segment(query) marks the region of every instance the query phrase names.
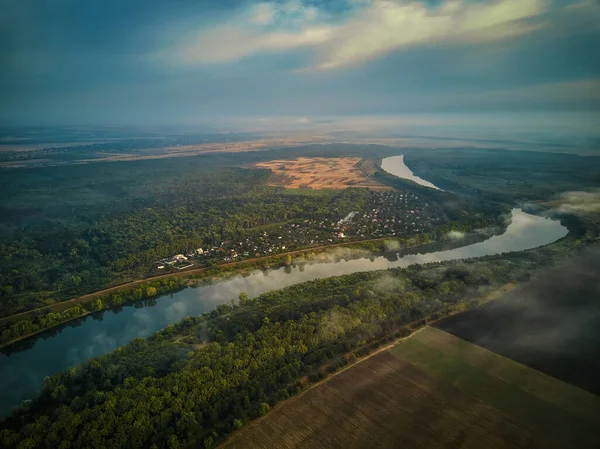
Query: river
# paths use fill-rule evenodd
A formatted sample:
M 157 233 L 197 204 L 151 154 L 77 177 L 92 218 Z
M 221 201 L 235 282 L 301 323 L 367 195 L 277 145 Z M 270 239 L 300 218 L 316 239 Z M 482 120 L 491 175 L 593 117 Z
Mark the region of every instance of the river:
M 268 291 L 319 278 L 397 267 L 404 267 L 412 264 L 451 260 L 525 250 L 551 243 L 565 236 L 569 232 L 558 221 L 528 214 L 518 209 L 513 209 L 511 222 L 504 233 L 481 242 L 449 250 L 404 255 L 399 257 L 376 257 L 324 262 L 271 270 L 267 272 L 256 270 L 244 276 L 237 276 L 211 284 L 190 288 L 143 303 L 139 303 L 89 316 L 25 342 L 18 351 L 19 345 L 12 347 L 13 351 L 0 354 L 0 378 L 2 382 L 2 392 L 0 396 L 0 415 L 6 415 L 13 406 L 28 398 L 32 398 L 40 388 L 46 376 L 62 371 L 94 357 L 108 352 L 138 337 L 148 336 L 169 324 L 177 322 L 187 316 L 200 314 L 237 297 L 242 290 L 252 297 Z
M 383 159 L 381 165 L 382 169 L 389 173 L 401 178 L 408 179 L 420 185 L 438 190 L 442 190 L 430 182 L 423 179 L 417 176 L 405 165 L 404 160 L 404 155 L 400 155 L 398 156 L 389 157 Z

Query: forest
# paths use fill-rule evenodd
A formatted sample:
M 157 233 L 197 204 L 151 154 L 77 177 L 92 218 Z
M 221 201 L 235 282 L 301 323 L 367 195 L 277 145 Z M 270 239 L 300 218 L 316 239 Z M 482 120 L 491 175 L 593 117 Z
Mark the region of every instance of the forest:
M 471 196 L 476 196 L 490 200 L 497 201 L 548 200 L 559 192 L 576 191 L 600 187 L 600 156 L 582 156 L 574 154 L 474 148 L 450 148 L 446 149 L 423 149 L 408 151 L 404 159 L 407 166 L 417 175 L 432 182 L 443 189 Z
M 209 448 L 252 419 L 267 413 L 276 404 L 355 360 L 370 353 L 384 343 L 409 334 L 410 329 L 476 305 L 498 287 L 527 279 L 541 268 L 552 265 L 567 253 L 581 250 L 581 240 L 567 239 L 552 245 L 524 252 L 460 261 L 411 266 L 407 268 L 355 274 L 307 282 L 249 299 L 245 293 L 210 312 L 168 326 L 147 339 L 137 338 L 124 347 L 47 379 L 41 392 L 33 401 L 17 407 L 4 422 L 0 437 L 0 445 L 8 448 L 65 447 L 76 448 L 113 447 L 117 448 L 182 447 L 193 445 Z
M 88 164 L 3 171 L 0 181 L 5 197 L 0 212 L 0 317 L 48 305 L 113 285 L 147 277 L 152 271 L 154 263 L 161 258 L 207 245 L 219 245 L 224 241 L 258 237 L 260 226 L 298 219 L 338 220 L 352 211 L 361 211 L 368 196 L 365 189 L 349 189 L 338 191 L 300 191 L 292 195 L 284 189 L 266 186 L 270 174 L 267 170 L 247 168 L 246 163 L 275 156 L 319 153 L 324 155 L 389 154 L 393 149 L 373 146 L 342 146 L 319 146 L 257 152 L 233 156 L 222 154 L 130 162 Z M 451 224 L 468 228 L 498 224 L 505 209 L 500 205 L 474 200 L 459 200 L 455 195 L 445 194 L 445 198 L 429 198 L 438 203 L 446 216 L 441 225 Z
M 246 229 L 295 217 L 336 216 L 361 201 L 356 192 L 327 192 L 322 195 L 292 196 L 264 185 L 270 173 L 265 170 L 209 166 L 204 159 L 195 158 L 167 159 L 160 161 L 140 161 L 135 163 L 97 164 L 12 171 L 6 171 L 0 179 L 7 199 L 2 204 L 0 234 L 0 256 L 1 314 L 5 315 L 99 289 L 109 285 L 145 275 L 149 264 L 170 254 L 243 235 Z
M 310 262 L 312 258 L 328 252 L 327 247 L 322 247 L 305 252 L 293 259 L 291 255 L 266 257 L 253 261 L 239 261 L 235 264 L 221 264 L 211 265 L 204 271 L 197 273 L 184 273 L 180 276 L 148 281 L 131 287 L 122 287 L 115 292 L 98 294 L 90 301 L 80 302 L 71 307 L 63 307 L 42 311 L 33 311 L 30 315 L 8 322 L 0 328 L 0 345 L 7 345 L 21 339 L 62 324 L 85 315 L 151 298 L 159 294 L 171 293 L 188 286 L 235 273 L 290 265 L 293 261 L 300 264 Z M 375 241 L 359 241 L 345 246 L 349 251 L 356 250 L 357 257 L 364 257 L 365 251 L 375 255 L 381 254 L 396 257 L 396 253 L 391 254 L 387 253 L 387 248 L 392 242 L 400 248 L 406 248 L 437 242 L 449 248 L 455 246 L 456 242 L 449 241 L 447 236 L 452 231 L 467 233 L 473 230 L 485 228 L 489 230 L 486 234 L 476 233 L 470 237 L 466 236 L 458 245 L 478 241 L 485 235 L 491 235 L 502 231 L 506 224 L 501 216 L 509 210 L 497 205 L 486 214 L 474 212 L 460 220 L 451 221 L 438 226 L 434 230 L 404 237 Z

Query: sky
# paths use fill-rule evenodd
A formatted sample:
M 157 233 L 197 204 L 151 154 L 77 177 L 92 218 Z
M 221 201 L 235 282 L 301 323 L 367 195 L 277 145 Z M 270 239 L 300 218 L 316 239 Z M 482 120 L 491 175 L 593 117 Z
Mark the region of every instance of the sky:
M 595 0 L 290 0 L 260 2 L 244 0 L 110 0 L 96 1 L 64 0 L 0 0 L 0 124 L 10 125 L 193 124 L 208 120 L 231 120 L 238 118 L 296 117 L 300 120 L 336 116 L 377 116 L 439 113 L 505 113 L 573 111 L 583 113 L 600 110 L 600 2 Z

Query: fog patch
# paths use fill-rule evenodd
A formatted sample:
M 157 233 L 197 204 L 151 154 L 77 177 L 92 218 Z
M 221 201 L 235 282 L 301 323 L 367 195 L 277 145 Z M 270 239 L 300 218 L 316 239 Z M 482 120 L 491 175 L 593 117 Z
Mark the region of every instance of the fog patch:
M 465 233 L 460 231 L 453 230 L 453 231 L 448 232 L 446 236 L 450 239 L 453 240 L 457 240 L 462 239 L 465 237 Z
M 593 248 L 554 268 L 545 270 L 532 278 L 532 280 L 500 299 L 442 322 L 439 327 L 460 337 L 553 376 L 600 395 L 600 360 L 597 356 L 600 350 L 600 248 Z
M 332 340 L 343 334 L 348 330 L 360 323 L 359 318 L 354 318 L 338 310 L 334 309 L 327 312 L 321 319 L 319 325 L 319 333 L 321 337 L 328 340 Z
M 166 318 L 170 322 L 176 322 L 188 316 L 188 306 L 185 302 L 179 301 L 174 301 L 165 311 Z
M 311 263 L 330 263 L 342 260 L 349 260 L 363 258 L 367 258 L 372 255 L 370 251 L 364 249 L 340 247 L 333 250 L 309 256 L 306 262 Z
M 400 243 L 396 240 L 391 239 L 389 240 L 385 240 L 384 242 L 385 250 L 388 251 L 396 251 L 400 249 L 401 249 L 401 247 Z
M 572 191 L 561 194 L 558 200 L 559 204 L 557 208 L 556 208 L 558 212 L 567 213 L 600 213 L 600 190 L 596 190 L 594 191 Z
M 582 348 L 576 343 L 590 332 L 598 336 L 599 332 L 592 325 L 600 319 L 600 276 L 600 248 L 594 248 L 581 257 L 563 264 L 556 268 L 544 272 L 536 276 L 520 290 L 510 295 L 508 299 L 499 304 L 507 311 L 518 317 L 512 325 L 513 337 L 506 344 L 522 348 L 532 348 L 548 352 L 559 352 L 578 353 Z
M 104 331 L 102 331 L 92 336 L 91 341 L 86 345 L 82 347 L 73 347 L 68 350 L 67 360 L 69 361 L 70 366 L 74 366 L 102 353 L 108 352 L 116 346 L 116 340 Z
M 398 292 L 404 291 L 406 287 L 406 280 L 401 278 L 396 277 L 386 273 L 378 279 L 374 287 L 374 290 L 381 293 Z

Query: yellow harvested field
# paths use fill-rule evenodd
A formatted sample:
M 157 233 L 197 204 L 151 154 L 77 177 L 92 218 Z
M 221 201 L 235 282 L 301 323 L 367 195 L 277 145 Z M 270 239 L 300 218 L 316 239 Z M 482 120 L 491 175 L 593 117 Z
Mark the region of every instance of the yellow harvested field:
M 362 160 L 356 157 L 336 158 L 315 157 L 311 158 L 300 157 L 295 159 L 285 160 L 274 160 L 255 164 L 255 167 L 271 169 L 275 175 L 271 184 L 288 188 L 333 189 L 342 189 L 351 186 L 357 186 L 368 178 L 368 174 L 356 165 Z

